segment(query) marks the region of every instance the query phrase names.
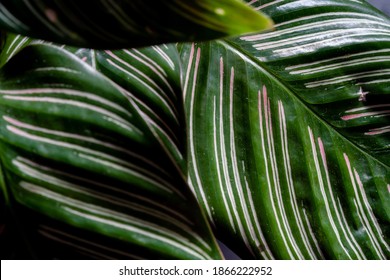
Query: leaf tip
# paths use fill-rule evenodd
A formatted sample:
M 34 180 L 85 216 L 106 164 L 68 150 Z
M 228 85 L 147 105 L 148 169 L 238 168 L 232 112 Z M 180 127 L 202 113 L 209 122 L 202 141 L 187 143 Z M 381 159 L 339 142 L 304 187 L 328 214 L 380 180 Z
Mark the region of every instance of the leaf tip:
M 231 3 L 219 7 L 214 10 L 216 16 L 220 18 L 221 20 L 226 21 L 229 27 L 228 35 L 236 35 L 248 33 L 258 32 L 273 29 L 274 25 L 273 21 L 270 17 L 263 13 L 252 8 L 241 1 L 233 0 L 229 2 Z

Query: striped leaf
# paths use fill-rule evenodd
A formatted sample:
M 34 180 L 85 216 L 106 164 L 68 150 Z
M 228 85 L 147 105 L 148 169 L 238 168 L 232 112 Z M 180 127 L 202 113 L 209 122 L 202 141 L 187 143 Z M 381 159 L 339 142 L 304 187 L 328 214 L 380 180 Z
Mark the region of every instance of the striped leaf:
M 263 10 L 276 20 L 276 30 L 268 33 L 241 37 L 237 39 L 181 46 L 181 55 L 184 62 L 184 84 L 189 144 L 189 180 L 195 194 L 212 221 L 218 237 L 244 258 L 271 259 L 390 259 L 390 150 L 388 101 L 390 97 L 388 74 L 389 64 L 387 58 L 390 31 L 387 18 L 361 1 L 307 1 L 303 0 L 249 1 L 257 9 Z
M 78 50 L 79 59 L 68 51 L 54 46 L 36 43 L 24 48 L 11 58 L 0 71 L 0 148 L 4 183 L 11 196 L 10 203 L 27 230 L 38 240 L 44 238 L 73 249 L 85 256 L 100 258 L 173 258 L 196 259 L 221 258 L 218 247 L 203 214 L 186 183 L 183 168 L 183 133 L 177 133 L 183 121 L 178 53 L 173 46 L 156 47 L 148 49 L 113 52 Z M 56 250 L 45 254 L 57 254 Z M 43 250 L 32 250 L 39 253 Z
M 257 31 L 272 27 L 272 22 L 268 17 L 252 9 L 240 0 L 194 0 L 190 1 L 172 0 L 106 0 L 94 1 L 91 7 L 91 1 L 62 0 L 58 1 L 46 0 L 42 1 L 28 0 L 26 1 L 1 1 L 0 6 L 0 28 L 16 33 L 60 43 L 99 48 L 137 47 L 179 41 L 204 40 Z
M 110 51 L 111 50 L 99 51 L 89 49 L 67 48 L 82 60 L 104 75 L 109 78 L 127 95 L 131 97 L 140 109 L 143 117 L 153 130 L 158 139 L 173 160 L 176 165 L 180 167 L 181 171 L 186 174 L 186 139 L 182 91 L 180 81 L 180 59 L 176 47 L 169 45 L 162 45 L 148 48 Z
M 124 50 L 107 50 L 103 51 L 90 49 L 82 49 L 70 47 L 65 48 L 77 56 L 84 62 L 88 64 L 96 70 L 108 77 L 120 87 L 122 91 L 133 98 L 143 113 L 145 119 L 151 126 L 177 165 L 186 173 L 186 161 L 183 157 L 185 154 L 185 124 L 182 117 L 184 115 L 182 103 L 183 103 L 181 86 L 177 74 L 180 70 L 177 51 L 175 47 L 163 45 L 149 48 Z M 3 51 L 0 57 L 0 65 L 5 64 L 10 58 L 27 45 L 38 44 L 50 44 L 39 40 L 35 40 L 20 35 L 6 34 Z M 175 79 L 170 78 L 177 76 Z
M 1 43 L 0 65 L 1 68 L 12 56 L 13 56 L 19 51 L 32 42 L 33 40 L 30 38 L 23 36 L 10 33 L 4 33 L 2 34 Z
M 269 13 L 276 22 L 275 32 L 240 37 L 233 41 L 253 57 L 260 61 L 290 89 L 323 119 L 329 123 L 349 139 L 374 156 L 384 162 L 389 162 L 390 132 L 389 122 L 390 106 L 390 19 L 362 1 L 335 1 L 318 1 L 314 3 L 307 1 L 249 1 L 254 8 Z

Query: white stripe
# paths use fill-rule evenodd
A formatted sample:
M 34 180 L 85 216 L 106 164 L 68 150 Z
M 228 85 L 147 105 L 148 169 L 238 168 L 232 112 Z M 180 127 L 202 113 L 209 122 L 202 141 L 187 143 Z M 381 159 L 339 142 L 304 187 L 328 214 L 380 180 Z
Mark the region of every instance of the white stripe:
M 131 116 L 128 110 L 121 106 L 105 98 L 103 98 L 93 93 L 63 88 L 31 88 L 33 89 L 11 90 L 0 90 L 0 94 L 11 95 L 31 95 L 38 94 L 36 95 L 45 94 L 61 94 L 71 96 L 76 96 L 80 97 L 97 102 L 126 114 L 126 115 Z
M 11 50 L 15 50 L 14 51 L 18 49 L 18 47 L 13 48 L 15 47 L 14 46 L 18 41 L 21 37 L 21 41 L 27 41 L 28 39 L 27 37 L 23 37 L 20 35 L 16 35 L 14 39 L 12 41 L 8 48 L 6 50 L 5 54 L 8 54 Z M 0 8 L 2 6 L 1 2 L 0 4 Z M 9 55 L 9 57 L 13 56 L 11 55 L 13 54 Z
M 390 104 L 377 104 L 379 105 L 365 106 L 356 108 L 345 111 L 347 113 L 352 113 L 362 111 L 374 109 L 376 108 L 389 107 L 390 110 Z
M 242 163 L 242 167 L 244 179 L 246 190 L 247 198 L 249 202 L 250 205 L 249 210 L 250 210 L 256 231 L 262 243 L 260 245 L 259 243 L 259 248 L 264 246 L 264 250 L 261 250 L 261 255 L 264 259 L 268 260 L 269 259 L 274 259 L 274 257 L 271 251 L 265 238 L 259 221 L 260 221 L 258 217 L 256 212 L 256 208 L 254 204 L 254 201 L 250 187 L 246 177 L 245 174 L 247 174 L 245 170 L 245 164 L 243 160 Z
M 186 216 L 164 205 L 159 203 L 153 199 L 148 199 L 147 197 L 138 195 L 131 191 L 132 190 L 127 191 L 126 189 L 121 188 L 117 188 L 114 186 L 104 184 L 100 182 L 91 180 L 84 177 L 80 177 L 72 174 L 47 167 L 18 156 L 16 159 L 18 161 L 38 169 L 55 174 L 76 180 L 102 188 L 108 190 L 118 193 L 122 195 L 127 196 L 133 199 L 141 201 L 145 205 L 149 204 L 155 207 L 161 209 L 158 211 L 165 211 L 171 215 L 175 216 L 176 218 L 181 220 L 192 227 L 195 224 L 186 217 Z
M 263 87 L 263 94 L 259 90 L 258 97 L 259 123 L 261 140 L 263 153 L 264 163 L 266 171 L 267 185 L 269 194 L 269 198 L 272 206 L 272 210 L 274 214 L 275 220 L 276 220 L 280 235 L 289 255 L 290 259 L 295 259 L 295 258 L 286 239 L 285 234 L 282 228 L 281 223 L 279 219 L 279 216 L 276 210 L 273 194 L 273 190 L 270 178 L 270 174 L 268 166 L 268 158 L 265 145 L 266 138 L 264 137 L 266 133 L 269 137 L 269 127 L 268 123 L 269 119 L 268 118 L 267 95 L 266 89 L 267 88 Z M 263 109 L 264 105 L 264 113 L 266 121 L 266 125 L 267 133 L 264 132 Z M 262 104 L 262 96 L 264 99 L 264 104 Z
M 248 206 L 244 197 L 243 188 L 241 182 L 240 174 L 238 170 L 238 163 L 237 159 L 234 139 L 235 135 L 234 126 L 234 116 L 233 112 L 234 94 L 234 78 L 235 74 L 233 66 L 231 70 L 229 90 L 229 113 L 230 135 L 230 155 L 231 157 L 229 162 L 231 163 L 233 171 L 233 176 L 235 184 L 233 187 L 238 192 L 239 198 L 238 202 L 240 209 L 236 203 L 235 198 L 233 194 L 232 186 L 229 179 L 229 181 L 227 186 L 231 193 L 230 199 L 233 199 L 232 204 L 235 215 L 240 232 L 246 246 L 251 253 L 251 254 L 255 256 L 255 254 L 252 249 L 251 244 L 243 225 L 243 222 L 238 212 L 238 210 L 243 213 L 248 230 L 251 237 L 251 241 L 255 242 L 257 249 L 260 243 L 254 231 L 254 226 L 250 218 L 248 210 Z M 220 133 L 221 141 L 223 143 L 222 152 L 224 152 L 226 161 L 227 161 L 226 151 L 224 146 L 224 135 Z M 232 176 L 227 172 L 227 167 L 224 166 L 225 174 L 225 178 L 228 179 Z M 223 120 L 223 112 L 221 108 L 220 114 L 220 120 Z M 222 90 L 220 97 L 222 101 L 223 92 Z M 221 67 L 223 67 L 223 61 L 221 58 Z M 221 122 L 221 128 L 223 128 L 223 124 Z M 223 106 L 221 101 L 221 107 Z
M 344 153 L 343 155 L 348 169 L 352 185 L 355 195 L 355 201 L 357 209 L 360 214 L 361 220 L 363 226 L 366 230 L 369 238 L 378 256 L 383 259 L 387 259 L 374 233 L 369 220 L 373 221 L 376 230 L 378 235 L 382 237 L 382 232 L 379 226 L 376 221 L 376 218 L 372 212 L 372 210 L 367 198 L 364 188 L 359 175 L 355 169 L 352 170 L 352 166 L 349 159 L 348 155 Z M 389 250 L 387 243 L 382 238 L 382 243 L 385 244 L 387 250 Z M 368 212 L 369 217 L 367 217 L 366 212 Z
M 358 85 L 367 85 L 371 84 L 386 83 L 386 86 L 389 82 L 390 84 L 390 79 L 374 79 L 376 80 L 372 80 L 365 82 L 360 82 L 355 84 Z
M 335 212 L 336 213 L 337 221 L 341 228 L 343 235 L 347 242 L 350 247 L 356 255 L 358 259 L 366 259 L 364 254 L 352 233 L 351 232 L 348 224 L 344 217 L 343 209 L 342 209 L 341 205 L 336 203 L 332 188 L 327 161 L 325 149 L 321 138 L 318 138 L 318 144 L 320 151 L 322 162 L 325 172 L 325 176 L 330 198 Z M 337 200 L 339 200 L 338 198 L 337 196 Z
M 236 232 L 236 229 L 230 209 L 226 196 L 224 187 L 224 183 L 222 178 L 222 174 L 220 168 L 220 157 L 218 152 L 219 148 L 217 137 L 217 105 L 216 96 L 214 96 L 213 109 L 213 127 L 214 129 L 213 133 L 214 139 L 214 147 L 215 163 L 217 171 L 220 193 L 222 197 L 223 201 L 224 207 L 228 216 L 229 222 L 231 227 L 234 232 Z M 223 79 L 224 75 L 223 70 L 223 57 L 220 60 L 220 95 L 222 95 L 221 91 L 223 91 Z M 218 101 L 221 103 L 220 109 L 222 112 L 222 98 Z M 220 112 L 220 116 L 223 114 Z
M 133 233 L 139 234 L 145 237 L 163 242 L 171 245 L 181 250 L 202 258 L 208 258 L 207 253 L 203 252 L 200 248 L 190 243 L 188 239 L 168 229 L 155 224 L 150 223 L 122 213 L 95 205 L 86 203 L 60 194 L 30 183 L 21 181 L 20 183 L 20 187 L 27 191 L 64 204 L 61 208 L 62 209 L 70 213 L 84 218 L 90 220 L 120 228 Z M 82 210 L 91 214 L 79 212 Z M 185 243 L 189 247 L 183 246 Z
M 327 216 L 340 247 L 342 248 L 346 255 L 349 259 L 352 259 L 348 251 L 341 240 L 340 234 L 336 226 L 335 222 L 333 218 L 325 189 L 324 181 L 320 166 L 319 159 L 318 161 L 317 149 L 313 133 L 311 128 L 309 127 L 308 126 L 308 130 L 310 138 L 313 157 L 319 184 L 321 194 L 323 199 L 322 200 L 324 203 Z
M 153 60 L 148 56 L 144 54 L 140 51 L 137 49 L 132 49 L 132 51 L 134 51 L 136 53 L 146 61 L 154 68 L 158 70 L 163 76 L 167 77 L 168 76 L 164 69 L 158 63 Z M 127 52 L 127 50 L 124 51 Z
M 158 46 L 153 46 L 152 48 L 165 60 L 172 69 L 173 70 L 175 70 L 175 65 L 171 58 Z
M 121 71 L 132 77 L 147 88 L 152 93 L 154 93 L 154 96 L 162 102 L 162 103 L 169 112 L 173 120 L 177 123 L 179 123 L 176 113 L 174 111 L 175 108 L 173 103 L 172 102 L 169 98 L 163 98 L 167 96 L 163 93 L 164 97 L 148 84 L 141 80 L 141 79 L 125 69 L 112 61 L 111 59 L 107 59 L 106 61 L 111 65 Z M 170 104 L 167 103 L 169 102 Z
M 31 125 L 12 118 L 7 116 L 3 116 L 3 119 L 7 121 L 8 123 L 20 128 L 24 128 L 30 130 L 41 132 L 48 134 L 59 136 L 72 139 L 83 141 L 99 145 L 108 148 L 124 153 L 140 160 L 162 171 L 164 171 L 152 161 L 148 159 L 126 149 L 108 142 L 105 142 L 92 137 L 88 137 L 76 134 L 69 133 L 61 131 L 47 129 L 40 127 Z M 138 168 L 135 165 L 134 168 Z
M 78 101 L 58 98 L 44 97 L 35 97 L 13 96 L 6 95 L 2 98 L 21 101 L 37 102 L 48 103 L 52 103 L 62 105 L 68 105 L 81 108 L 86 109 L 105 115 L 110 118 L 117 121 L 118 125 L 120 123 L 122 127 L 129 131 L 138 133 L 142 134 L 142 132 L 137 128 L 126 120 L 121 117 L 120 116 L 100 107 L 95 106 L 90 104 Z
M 288 71 L 301 68 L 311 67 L 317 65 L 321 66 L 324 65 L 331 63 L 331 62 L 340 60 L 343 61 L 355 60 L 354 58 L 362 56 L 364 57 L 370 55 L 379 55 L 385 53 L 390 53 L 390 49 L 381 49 L 379 50 L 375 50 L 371 51 L 361 52 L 354 54 L 350 54 L 342 56 L 335 57 L 327 59 L 320 60 L 314 61 L 316 62 L 306 63 L 300 64 L 286 67 L 285 69 Z
M 156 210 L 147 206 L 136 203 L 116 197 L 79 185 L 60 179 L 60 178 L 49 175 L 31 167 L 21 162 L 16 159 L 12 160 L 12 164 L 19 169 L 22 173 L 31 177 L 50 184 L 56 187 L 64 189 L 85 195 L 92 198 L 108 202 L 118 206 L 130 209 L 136 212 L 140 212 L 160 219 L 170 223 L 176 226 L 181 229 L 185 230 L 188 234 L 193 235 L 193 232 L 191 228 L 177 220 L 172 218 L 172 216 Z
M 167 124 L 167 122 L 162 118 L 145 103 L 136 96 L 132 95 L 133 94 L 123 89 L 122 90 L 138 105 L 136 106 L 135 106 L 141 116 L 145 118 L 145 121 L 151 124 L 151 125 L 160 127 L 159 123 L 160 124 L 163 125 L 164 129 L 160 128 L 163 130 L 176 140 L 178 141 L 178 139 L 176 135 L 172 129 L 171 125 Z M 142 111 L 138 108 L 142 107 Z M 156 120 L 157 120 L 159 124 L 157 124 Z
M 313 42 L 304 44 L 297 44 L 296 46 L 288 47 L 283 48 L 274 50 L 273 52 L 278 55 L 279 58 L 286 57 L 291 57 L 291 54 L 297 55 L 310 53 L 317 52 L 320 48 L 324 48 L 332 45 L 337 42 L 338 47 L 342 47 L 344 45 L 350 44 L 352 38 L 357 37 L 354 41 L 354 43 L 363 42 L 367 42 L 366 36 L 380 36 L 384 35 L 386 38 L 382 38 L 380 42 L 390 42 L 390 39 L 388 39 L 388 33 L 380 32 L 373 32 L 365 33 L 360 31 L 355 34 L 346 35 L 345 32 L 340 32 L 341 36 L 335 37 L 328 39 L 322 40 L 318 40 L 318 38 L 313 38 Z M 258 57 L 262 60 L 267 60 L 267 57 Z M 295 43 L 301 43 L 300 41 Z
M 266 106 L 264 111 L 268 114 L 268 118 L 266 115 L 266 122 L 268 141 L 269 152 L 272 172 L 277 200 L 277 204 L 279 209 L 279 212 L 282 218 L 283 222 L 282 224 L 286 232 L 291 245 L 294 249 L 295 253 L 297 254 L 299 259 L 305 259 L 299 247 L 296 243 L 296 241 L 292 233 L 289 221 L 288 221 L 286 212 L 282 196 L 282 191 L 280 183 L 279 173 L 278 166 L 276 159 L 276 154 L 274 144 L 275 142 L 273 134 L 273 127 L 271 109 L 270 100 L 267 96 L 266 89 L 264 85 L 263 89 L 264 99 L 264 103 Z
M 308 33 L 309 30 L 311 34 L 316 34 L 319 36 L 322 34 L 326 34 L 329 32 L 325 31 L 321 32 L 316 30 L 323 30 L 327 27 L 338 27 L 344 24 L 353 23 L 356 27 L 357 19 L 355 18 L 343 18 L 339 17 L 341 18 L 337 18 L 326 20 L 318 21 L 282 29 L 275 31 L 254 35 L 241 37 L 242 40 L 247 41 L 257 41 L 268 40 L 273 38 L 282 36 L 287 34 L 297 38 L 297 35 L 293 36 L 292 34 L 296 32 Z M 365 25 L 370 26 L 381 26 L 385 27 L 384 32 L 390 27 L 390 24 L 383 22 L 378 22 L 377 20 L 373 20 L 359 19 L 359 26 Z M 345 31 L 353 30 L 356 28 L 350 28 Z M 382 30 L 380 29 L 372 29 L 375 30 Z M 283 41 L 288 41 L 288 38 Z M 281 42 L 281 40 L 275 42 Z M 339 30 L 338 28 L 334 30 Z
M 342 223 L 346 225 L 345 227 L 347 231 L 348 235 L 351 239 L 354 245 L 353 246 L 347 237 L 348 242 L 352 247 L 354 251 L 357 255 L 359 259 L 367 260 L 367 258 L 364 253 L 360 246 L 356 240 L 349 226 L 347 221 L 339 198 L 337 198 L 337 204 L 339 211 L 341 214 L 340 224 L 341 223 Z M 355 251 L 355 247 L 359 252 L 359 254 Z M 343 232 L 345 233 L 344 229 Z
M 184 85 L 183 92 L 184 96 L 184 100 L 186 100 L 187 92 L 189 82 L 190 72 L 191 74 L 192 65 L 194 57 L 195 51 L 195 45 L 193 42 L 191 46 L 191 50 L 190 52 L 188 65 L 186 73 Z
M 56 71 L 61 72 L 71 73 L 80 75 L 82 72 L 68 68 L 64 67 L 39 67 L 41 68 L 36 68 L 31 72 L 43 72 L 47 71 L 48 72 L 52 72 Z
M 376 253 L 379 258 L 383 260 L 387 259 L 386 256 L 383 255 L 383 252 L 379 245 L 379 244 L 376 243 L 376 240 L 374 236 L 372 236 L 372 232 L 368 229 L 369 222 L 366 217 L 364 212 L 361 208 L 360 202 L 356 202 L 358 201 L 355 199 L 354 200 L 355 207 L 357 210 L 357 214 L 366 234 L 370 240 Z
M 21 35 L 18 35 L 11 44 L 7 50 L 6 54 L 7 53 L 11 50 L 12 50 L 10 54 L 9 53 L 7 62 L 16 52 L 18 52 L 22 45 L 26 43 L 29 39 L 28 37 L 23 37 L 17 45 L 16 47 L 13 47 L 14 43 L 16 43 L 20 36 Z
M 280 124 L 280 133 L 282 148 L 282 152 L 283 156 L 285 173 L 287 185 L 288 186 L 289 194 L 291 205 L 296 223 L 298 227 L 300 235 L 302 238 L 303 243 L 308 253 L 312 259 L 317 259 L 315 254 L 311 246 L 304 227 L 297 203 L 294 184 L 291 167 L 289 151 L 288 144 L 288 138 L 286 121 L 284 107 L 282 101 L 279 101 L 278 104 Z
M 147 174 L 142 174 L 138 172 L 115 163 L 105 160 L 96 158 L 96 157 L 88 155 L 82 153 L 78 153 L 78 157 L 86 159 L 108 167 L 111 169 L 115 169 L 121 171 L 139 178 L 151 184 L 151 186 L 157 187 L 157 188 L 169 193 L 175 193 L 184 199 L 187 198 L 176 188 L 170 183 L 158 177 L 154 173 L 144 172 Z M 152 179 L 153 177 L 157 179 L 156 180 Z M 162 182 L 158 182 L 158 180 Z
M 382 70 L 376 70 L 357 73 L 355 73 L 351 74 L 323 80 L 313 82 L 305 83 L 306 88 L 315 88 L 320 86 L 324 86 L 342 83 L 359 79 L 367 78 L 371 77 L 382 76 L 390 75 L 390 70 L 386 70 L 380 69 Z
M 82 154 L 78 154 L 79 156 L 106 166 L 111 168 L 116 169 L 131 175 L 146 181 L 150 183 L 156 187 L 169 193 L 176 192 L 180 194 L 177 189 L 165 182 L 165 184 L 171 187 L 170 189 L 165 186 L 150 178 L 156 177 L 155 174 L 151 173 L 147 170 L 142 169 L 146 174 L 141 174 L 135 170 L 127 168 L 123 166 L 119 165 L 120 164 L 134 168 L 134 166 L 125 161 L 106 154 L 73 144 L 67 143 L 68 142 L 59 141 L 31 134 L 21 130 L 13 126 L 7 125 L 6 128 L 11 132 L 22 137 L 36 141 L 45 143 L 82 152 L 93 155 L 94 156 L 90 156 Z M 117 164 L 109 161 L 96 159 L 100 157 L 119 163 Z
M 371 129 L 369 131 L 364 133 L 366 135 L 372 136 L 377 135 L 388 133 L 390 132 L 390 126 L 387 126 L 379 128 Z
M 253 8 L 256 10 L 260 10 L 265 8 L 271 6 L 275 5 L 281 2 L 283 2 L 286 0 L 277 0 L 272 2 Z
M 114 221 L 114 220 L 83 213 L 79 211 L 72 209 L 68 207 L 64 207 L 64 211 L 65 210 L 74 215 L 90 220 L 110 226 L 132 232 L 133 233 L 139 234 L 151 239 L 160 241 L 170 245 L 175 248 L 194 256 L 195 257 L 201 259 L 211 259 L 206 253 L 202 252 L 202 255 L 193 248 L 189 248 L 183 245 L 177 241 L 164 237 L 159 234 L 152 233 L 130 225 Z M 181 241 L 185 244 L 190 245 L 187 241 Z
M 190 106 L 189 115 L 189 145 L 191 157 L 190 157 L 192 162 L 191 167 L 193 169 L 193 173 L 195 177 L 196 183 L 197 188 L 196 188 L 200 195 L 201 200 L 206 210 L 209 217 L 213 217 L 212 216 L 209 204 L 203 189 L 202 181 L 199 175 L 197 160 L 195 153 L 194 134 L 194 113 L 195 103 L 196 87 L 198 76 L 199 64 L 201 56 L 201 50 L 202 49 L 198 48 L 196 58 L 194 72 L 192 89 L 191 94 Z
M 302 44 L 306 41 L 307 42 L 314 41 L 318 44 L 330 40 L 334 40 L 338 38 L 343 38 L 347 37 L 360 35 L 361 36 L 366 35 L 379 34 L 386 35 L 390 35 L 390 31 L 380 29 L 372 28 L 350 28 L 348 29 L 332 29 L 320 32 L 312 33 L 303 35 L 299 35 L 285 39 L 267 41 L 263 43 L 258 43 L 253 45 L 253 47 L 259 50 L 277 49 L 279 47 L 284 47 L 289 45 L 293 45 L 295 49 L 297 44 L 297 43 Z
M 139 75 L 140 77 L 138 77 L 132 73 L 128 71 L 116 64 L 118 69 L 123 69 L 124 71 L 132 76 L 138 81 L 142 84 L 151 89 L 153 88 L 149 85 L 151 85 L 155 87 L 158 91 L 161 96 L 164 96 L 164 99 L 166 99 L 173 105 L 171 101 L 168 97 L 164 91 L 153 79 L 148 76 L 143 72 L 134 67 L 129 63 L 119 57 L 119 56 L 115 55 L 112 51 L 106 50 L 105 52 L 106 54 L 122 64 Z M 148 82 L 150 84 L 148 84 L 140 78 L 141 77 Z M 108 62 L 112 61 L 107 59 Z M 114 62 L 110 63 L 111 64 Z
M 374 57 L 369 57 L 365 58 L 346 61 L 344 61 L 337 63 L 326 65 L 319 67 L 293 71 L 290 72 L 291 75 L 309 75 L 324 72 L 338 69 L 342 69 L 348 67 L 363 65 L 367 65 L 371 63 L 386 62 L 390 62 L 390 56 L 378 56 Z
M 132 51 L 128 50 L 123 50 L 124 52 L 140 62 L 146 66 L 161 79 L 161 80 L 175 96 L 175 92 L 166 77 L 166 73 L 162 70 L 159 69 L 161 69 L 160 67 L 158 68 L 154 65 L 145 59 L 141 58 L 141 57 L 134 54 L 135 50 Z M 164 75 L 165 73 L 165 77 Z
M 169 134 L 164 130 L 152 119 L 147 115 L 146 114 L 142 114 L 143 117 L 150 123 L 157 134 L 156 137 L 160 138 L 160 140 L 164 145 L 165 141 L 161 139 L 158 134 L 160 133 L 168 142 L 169 146 L 168 148 L 165 144 L 164 146 L 171 152 L 173 152 L 176 157 L 182 160 L 183 156 L 181 152 L 178 147 L 177 142 L 175 142 L 171 137 L 176 135 L 172 132 L 173 133 Z
M 325 259 L 324 255 L 323 254 L 318 241 L 316 237 L 312 227 L 310 223 L 309 218 L 306 212 L 306 210 L 304 207 L 302 210 L 304 215 L 304 219 L 306 226 L 308 229 L 310 237 L 314 244 L 317 251 L 320 256 L 321 259 Z
M 332 12 L 330 13 L 325 13 L 317 14 L 309 16 L 306 16 L 276 24 L 275 23 L 275 27 L 279 27 L 293 23 L 296 23 L 308 20 L 313 20 L 317 22 L 320 22 L 319 18 L 324 17 L 338 17 L 349 16 L 353 19 L 356 19 L 360 17 L 365 18 L 363 19 L 370 18 L 376 21 L 377 22 L 379 21 L 386 22 L 383 18 L 372 15 L 365 13 L 366 14 L 361 13 L 351 12 Z

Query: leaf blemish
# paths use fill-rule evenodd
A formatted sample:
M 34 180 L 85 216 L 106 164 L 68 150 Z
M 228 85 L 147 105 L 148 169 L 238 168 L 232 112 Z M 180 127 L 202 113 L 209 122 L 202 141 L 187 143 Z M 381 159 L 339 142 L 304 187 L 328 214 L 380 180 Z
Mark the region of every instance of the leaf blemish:
M 55 22 L 57 22 L 58 16 L 57 18 L 57 14 L 54 10 L 50 9 L 46 9 L 45 12 L 46 15 L 49 20 L 54 23 Z
M 358 93 L 359 95 L 359 101 L 361 102 L 365 102 L 367 101 L 366 99 L 366 95 L 370 92 L 364 92 L 361 86 Z

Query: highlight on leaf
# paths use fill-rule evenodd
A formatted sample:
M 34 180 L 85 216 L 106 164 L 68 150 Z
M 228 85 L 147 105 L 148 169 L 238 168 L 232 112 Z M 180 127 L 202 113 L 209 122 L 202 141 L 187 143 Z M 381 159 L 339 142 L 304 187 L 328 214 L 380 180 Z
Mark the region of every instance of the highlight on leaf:
M 0 27 L 11 32 L 58 43 L 83 47 L 102 48 L 124 48 L 148 46 L 181 41 L 208 40 L 247 33 L 261 31 L 272 27 L 272 20 L 262 13 L 254 10 L 240 0 L 193 0 L 189 1 L 173 0 L 160 1 L 156 0 L 101 0 L 93 2 L 93 8 L 90 1 L 63 0 L 57 1 L 46 0 L 42 1 L 29 0 L 27 1 L 7 1 L 1 3 L 0 16 Z

